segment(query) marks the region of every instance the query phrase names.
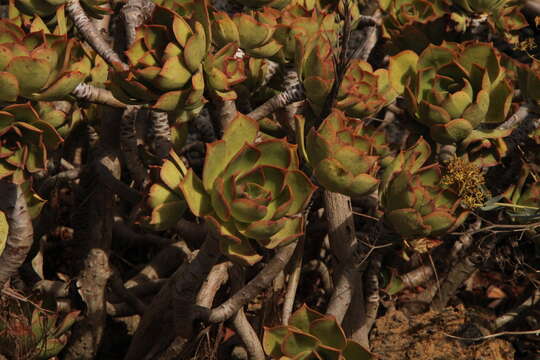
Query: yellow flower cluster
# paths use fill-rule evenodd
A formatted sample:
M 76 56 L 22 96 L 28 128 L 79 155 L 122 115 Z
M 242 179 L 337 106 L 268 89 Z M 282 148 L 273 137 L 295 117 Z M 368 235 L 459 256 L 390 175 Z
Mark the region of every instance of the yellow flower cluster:
M 446 166 L 446 173 L 441 180 L 441 184 L 446 185 L 454 185 L 457 189 L 459 195 L 462 201 L 463 206 L 470 209 L 483 206 L 486 199 L 490 197 L 490 193 L 481 186 L 486 183 L 484 177 L 479 167 L 471 163 L 466 162 L 460 158 L 455 158 Z

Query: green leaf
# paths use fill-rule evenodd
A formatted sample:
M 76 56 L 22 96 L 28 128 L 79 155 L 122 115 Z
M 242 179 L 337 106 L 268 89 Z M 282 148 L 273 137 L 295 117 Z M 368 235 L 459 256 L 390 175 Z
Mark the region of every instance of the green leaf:
M 208 214 L 212 211 L 211 201 L 209 195 L 205 190 L 201 181 L 194 173 L 192 169 L 189 169 L 186 175 L 183 180 L 179 185 L 179 186 L 190 209 L 194 215 L 201 217 Z
M 295 331 L 291 331 L 283 340 L 282 347 L 281 347 L 283 354 L 290 357 L 298 355 L 302 353 L 312 351 L 316 349 L 319 344 L 318 339 L 308 333 L 304 333 Z
M 9 230 L 9 224 L 7 220 L 6 216 L 4 212 L 0 211 L 0 256 L 5 248 L 7 241 L 8 234 Z
M 222 237 L 220 239 L 220 248 L 221 252 L 235 262 L 241 265 L 246 266 L 250 266 L 260 261 L 262 258 L 253 248 L 247 239 L 243 238 L 239 238 L 240 241 L 238 242 L 227 236 L 222 233 Z
M 180 194 L 175 194 L 174 192 L 160 184 L 153 184 L 149 191 L 149 196 L 147 202 L 150 207 L 154 208 L 161 204 L 169 202 L 181 200 Z
M 318 338 L 323 345 L 336 349 L 343 349 L 346 345 L 346 337 L 343 331 L 334 318 L 327 317 L 315 320 L 310 324 L 310 328 L 309 332 L 313 335 Z
M 220 175 L 227 165 L 232 157 L 226 159 L 227 143 L 223 140 L 219 140 L 207 145 L 206 154 L 204 165 L 202 183 L 205 190 L 209 193 L 213 190 L 215 179 Z
M 418 59 L 418 55 L 412 51 L 409 50 L 405 50 L 394 56 L 390 57 L 388 72 L 389 70 L 389 80 L 391 85 L 397 92 L 399 94 L 403 93 L 404 89 L 409 77 L 416 71 Z
M 8 72 L 0 72 L 0 101 L 12 102 L 16 100 L 19 93 L 19 83 L 16 76 Z
M 163 182 L 173 191 L 177 189 L 182 179 L 181 173 L 172 161 L 168 160 L 165 160 L 161 168 L 160 173 L 160 177 Z
M 289 326 L 292 326 L 304 332 L 308 332 L 310 328 L 310 324 L 317 319 L 324 318 L 324 315 L 310 308 L 304 303 L 301 307 L 292 314 L 289 320 Z
M 292 202 L 286 214 L 290 216 L 300 213 L 307 205 L 312 195 L 317 188 L 309 179 L 304 173 L 299 170 L 289 170 L 286 175 L 285 182 L 290 188 L 292 197 Z
M 175 226 L 182 217 L 187 207 L 185 201 L 181 200 L 177 201 L 167 202 L 159 205 L 153 209 L 151 216 L 150 224 L 154 226 L 156 230 L 163 230 L 168 229 Z
M 425 224 L 431 227 L 430 235 L 434 235 L 435 236 L 444 234 L 455 222 L 455 218 L 447 212 L 438 210 L 440 211 L 435 211 L 425 216 L 423 220 Z
M 195 22 L 194 28 L 195 32 L 187 41 L 184 49 L 184 60 L 187 67 L 192 73 L 196 72 L 201 65 L 206 55 L 206 37 L 205 32 L 203 26 L 199 22 Z
M 369 360 L 373 359 L 373 358 L 370 352 L 357 343 L 349 339 L 345 348 L 342 352 L 343 357 L 347 360 Z
M 171 57 L 166 61 L 158 75 L 155 79 L 154 82 L 159 89 L 166 91 L 173 90 L 177 90 L 181 88 L 189 81 L 191 77 L 191 73 L 181 62 L 178 57 Z
M 385 219 L 391 224 L 395 231 L 405 238 L 409 238 L 417 236 L 424 236 L 429 233 L 430 229 L 426 227 L 423 223 L 422 219 L 417 211 L 413 209 L 400 209 L 392 211 L 385 213 Z
M 223 138 L 227 145 L 225 154 L 221 154 L 222 161 L 227 162 L 242 148 L 245 143 L 253 143 L 257 135 L 259 128 L 258 123 L 251 118 L 240 113 L 237 113 L 235 117 L 224 131 Z
M 273 358 L 278 358 L 284 355 L 281 351 L 281 344 L 289 331 L 287 326 L 277 326 L 271 328 L 265 327 L 263 336 L 262 343 L 265 353 Z
M 14 57 L 10 63 L 6 68 L 6 71 L 14 75 L 17 79 L 19 84 L 21 95 L 25 96 L 29 96 L 36 92 L 40 91 L 45 84 L 46 84 L 52 70 L 50 65 L 46 60 L 40 59 L 34 59 L 30 57 Z
M 33 95 L 32 100 L 51 101 L 62 100 L 68 95 L 85 79 L 86 75 L 81 72 L 77 71 L 72 71 L 64 74 L 60 77 L 51 85 L 47 89 L 40 93 Z

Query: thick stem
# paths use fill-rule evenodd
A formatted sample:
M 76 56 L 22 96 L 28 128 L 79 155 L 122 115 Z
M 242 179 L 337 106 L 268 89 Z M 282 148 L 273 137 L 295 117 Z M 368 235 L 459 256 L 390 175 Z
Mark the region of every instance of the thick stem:
M 32 222 L 22 190 L 20 186 L 2 181 L 0 181 L 0 210 L 5 214 L 9 228 L 8 234 L 5 247 L 0 256 L 0 289 L 2 289 L 11 276 L 15 274 L 24 261 L 33 243 L 33 231 Z
M 211 310 L 205 309 L 200 309 L 200 318 L 204 321 L 214 323 L 222 322 L 230 318 L 241 308 L 269 286 L 276 277 L 284 268 L 289 261 L 297 245 L 297 241 L 280 248 L 268 264 L 246 285 L 221 305 Z
M 131 46 L 135 40 L 136 36 L 136 29 L 141 25 L 148 19 L 150 18 L 154 9 L 155 5 L 152 1 L 148 0 L 128 0 L 126 4 L 122 7 L 121 14 L 124 20 L 126 36 L 127 47 Z
M 159 159 L 163 159 L 167 157 L 171 149 L 172 145 L 170 138 L 171 134 L 169 123 L 168 114 L 164 112 L 152 111 L 151 110 L 150 115 L 153 137 L 153 149 L 155 154 Z
M 70 93 L 79 100 L 91 103 L 105 105 L 118 108 L 126 108 L 127 105 L 116 99 L 110 91 L 104 88 L 100 88 L 89 84 L 81 83 Z
M 286 293 L 283 306 L 282 319 L 282 324 L 287 325 L 294 306 L 294 302 L 297 290 L 301 275 L 302 265 L 302 258 L 304 250 L 304 236 L 299 241 L 299 243 L 296 249 L 291 262 L 291 266 L 292 270 L 289 276 Z
M 95 27 L 92 21 L 89 19 L 81 5 L 79 0 L 68 0 L 66 6 L 66 11 L 78 30 L 82 35 L 85 41 L 89 43 L 92 48 L 110 65 L 114 68 L 125 71 L 128 67 L 120 58 L 102 36 L 100 32 Z
M 489 255 L 495 244 L 495 240 L 489 239 L 487 243 L 484 247 L 479 247 L 473 251 L 468 256 L 464 256 L 459 262 L 452 267 L 446 278 L 442 283 L 438 291 L 433 300 L 431 307 L 433 311 L 442 311 L 446 306 L 448 302 L 462 283 L 469 278 L 472 273 L 478 268 Z
M 238 335 L 245 346 L 249 359 L 250 360 L 264 360 L 265 358 L 264 351 L 256 333 L 247 319 L 243 309 L 242 306 L 232 318 L 233 325 Z M 231 290 L 235 292 L 239 291 L 242 287 L 244 285 L 245 279 L 244 269 L 240 268 L 238 265 L 230 269 L 231 275 L 230 274 L 231 282 Z
M 495 320 L 495 328 L 498 330 L 507 324 L 515 319 L 523 312 L 535 306 L 540 300 L 540 289 L 537 288 L 531 297 L 530 297 L 521 304 L 515 308 L 508 312 L 502 315 Z
M 81 175 L 80 191 L 77 195 L 78 203 L 77 212 L 74 218 L 78 223 L 75 227 L 74 240 L 81 245 L 81 251 L 80 258 L 85 260 L 78 277 L 77 284 L 82 298 L 86 305 L 85 317 L 74 325 L 67 347 L 65 359 L 94 359 L 98 351 L 105 328 L 106 311 L 105 294 L 107 281 L 111 274 L 108 261 L 111 242 L 114 217 L 115 196 L 108 188 L 99 182 L 95 182 L 95 172 L 104 169 L 117 182 L 120 177 L 120 165 L 117 155 L 117 139 L 119 132 L 118 122 L 119 112 L 114 109 L 108 109 L 107 115 L 101 121 L 101 135 L 92 164 L 85 169 Z
M 277 110 L 291 104 L 305 99 L 305 94 L 301 84 L 299 84 L 291 88 L 287 89 L 281 93 L 273 97 L 248 114 L 248 116 L 256 120 L 260 120 L 265 117 L 273 113 Z
M 147 176 L 146 168 L 139 157 L 138 146 L 136 134 L 136 124 L 137 118 L 141 112 L 140 106 L 128 106 L 123 114 L 120 130 L 120 145 L 126 161 L 126 165 L 133 180 L 135 181 L 136 187 L 140 188 L 144 182 Z
M 132 341 L 125 359 L 130 360 L 153 359 L 166 348 L 176 335 L 186 339 L 192 334 L 192 323 L 195 313 L 194 308 L 196 296 L 200 286 L 220 256 L 218 240 L 214 234 L 210 232 L 206 240 L 193 261 L 183 264 L 171 277 L 155 297 L 142 319 Z M 160 341 L 152 341 L 156 338 Z
M 234 100 L 226 100 L 224 101 L 220 100 L 216 100 L 219 114 L 219 119 L 222 132 L 227 128 L 231 121 L 236 117 L 237 111 L 236 105 Z

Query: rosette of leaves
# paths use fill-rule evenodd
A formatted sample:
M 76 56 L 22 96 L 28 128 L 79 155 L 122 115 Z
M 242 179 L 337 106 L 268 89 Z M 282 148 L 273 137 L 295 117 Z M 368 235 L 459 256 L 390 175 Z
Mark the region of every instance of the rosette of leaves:
M 299 163 L 295 146 L 288 144 L 284 139 L 266 138 L 258 142 L 256 140 L 259 130 L 257 122 L 239 113 L 225 131 L 222 139 L 207 145 L 202 181 L 190 168 L 179 186 L 189 207 L 196 216 L 204 217 L 220 236 L 220 248 L 224 255 L 241 264 L 252 265 L 261 259 L 252 243 L 254 241 L 263 248 L 271 249 L 292 242 L 303 234 L 304 220 L 302 213 L 315 189 L 306 175 L 298 169 Z
M 75 322 L 80 312 L 81 311 L 74 311 L 67 314 L 61 319 L 57 313 L 47 313 L 34 309 L 29 319 L 23 313 L 18 316 L 13 316 L 4 321 L 0 321 L 0 331 L 3 335 L 0 339 L 0 346 L 5 352 L 4 354 L 18 359 L 22 354 L 23 358 L 44 360 L 54 358 L 60 353 L 67 343 L 68 339 L 67 333 Z
M 17 104 L 11 105 L 1 108 L 0 113 L 0 178 L 5 178 L 9 177 L 13 183 L 20 184 L 24 182 L 33 173 L 46 169 L 48 153 L 57 149 L 60 144 L 63 140 L 54 127 L 41 119 L 35 109 L 28 103 L 24 104 Z
M 19 96 L 27 99 L 51 101 L 64 99 L 77 85 L 83 81 L 90 71 L 90 61 L 85 55 L 83 50 L 75 39 L 69 39 L 64 35 L 47 34 L 43 31 L 26 33 L 18 26 L 7 20 L 0 20 L 0 30 L 2 37 L 0 41 L 0 102 L 16 102 Z
M 213 14 L 212 29 L 213 42 L 219 47 L 223 47 L 230 43 L 236 43 L 247 55 L 260 58 L 268 58 L 274 55 L 280 50 L 281 46 L 273 37 L 277 22 L 276 17 L 280 14 L 266 7 L 263 11 L 257 11 L 249 13 L 236 13 L 231 17 L 225 12 L 216 12 Z
M 333 45 L 337 44 L 338 25 L 335 19 L 335 13 L 328 12 L 315 7 L 310 7 L 299 4 L 292 4 L 281 12 L 276 14 L 277 23 L 274 38 L 278 43 L 282 45 L 281 49 L 277 52 L 273 58 L 281 63 L 285 63 L 294 62 L 300 44 L 304 44 L 317 35 L 323 36 L 330 41 Z
M 165 230 L 175 226 L 183 216 L 187 206 L 179 186 L 187 171 L 182 161 L 172 149 L 169 159 L 164 161 L 160 171 L 160 181 L 153 184 L 150 188 L 148 195 L 147 203 L 151 210 L 150 217 L 146 223 L 155 230 Z
M 68 0 L 15 0 L 16 7 L 24 14 L 33 16 L 37 15 L 41 17 L 47 17 L 56 14 L 58 8 L 63 7 Z M 85 13 L 94 18 L 102 18 L 103 15 L 111 13 L 110 11 L 105 5 L 109 4 L 108 0 L 81 0 L 80 2 L 85 11 Z
M 277 326 L 264 329 L 263 342 L 264 351 L 272 359 L 286 360 L 291 359 L 332 359 L 355 360 L 372 360 L 372 354 L 353 340 L 347 339 L 343 330 L 336 321 L 334 317 L 324 315 L 304 305 L 291 315 L 288 325 Z
M 237 95 L 232 87 L 242 82 L 246 79 L 244 72 L 244 60 L 235 56 L 239 46 L 235 43 L 230 43 L 218 51 L 214 54 L 209 54 L 204 64 L 204 68 L 206 83 L 214 95 L 223 100 L 235 100 Z
M 384 106 L 395 98 L 396 93 L 391 86 L 388 72 L 385 68 L 374 71 L 371 65 L 365 61 L 361 60 L 353 60 L 347 69 L 338 92 L 336 107 L 342 110 L 349 116 L 363 119 L 376 113 Z
M 323 121 L 317 130 L 311 129 L 306 139 L 306 153 L 310 164 L 314 170 L 314 174 L 318 181 L 325 189 L 355 197 L 363 196 L 371 193 L 377 188 L 379 181 L 376 177 L 379 168 L 378 161 L 379 157 L 375 153 L 375 140 L 363 134 L 363 122 L 346 116 L 343 112 L 335 109 Z
M 388 13 L 383 21 L 385 36 L 392 39 L 392 45 L 399 50 L 410 49 L 418 53 L 422 51 L 430 44 L 439 44 L 444 40 L 454 40 L 455 34 L 448 31 L 449 17 L 445 15 L 449 13 L 449 7 L 447 1 L 443 0 L 428 1 L 426 0 L 384 0 L 380 2 L 380 7 Z
M 305 94 L 311 108 L 316 115 L 321 114 L 326 104 L 326 100 L 332 89 L 335 76 L 334 52 L 331 42 L 324 37 L 321 32 L 314 36 L 306 43 L 301 45 L 297 55 L 298 59 L 296 62 L 299 79 L 304 87 Z
M 205 29 L 199 21 L 192 21 L 191 25 L 181 16 L 169 9 L 156 5 L 150 23 L 137 28 L 135 43 L 125 52 L 129 66 L 129 70 L 116 72 L 110 84 L 111 91 L 121 101 L 134 104 L 141 103 L 150 103 L 152 109 L 170 112 L 176 115 L 178 121 L 187 121 L 201 110 L 205 102 L 203 95 L 205 86 L 202 64 L 208 53 L 208 46 Z
M 385 169 L 381 184 L 381 205 L 384 212 L 384 221 L 397 233 L 405 239 L 411 239 L 429 236 L 436 236 L 443 235 L 463 223 L 470 212 L 460 207 L 461 200 L 458 193 L 441 183 L 442 178 L 440 165 L 437 163 L 425 165 L 431 153 L 430 145 L 421 137 L 416 144 L 408 150 L 400 152 L 389 166 Z
M 459 44 L 455 43 L 445 43 L 441 46 L 430 45 L 418 56 L 412 53 L 404 59 L 411 62 L 412 75 L 404 93 L 410 114 L 420 123 L 427 126 L 433 140 L 442 144 L 452 144 L 459 143 L 479 127 L 492 125 L 504 121 L 511 105 L 514 89 L 506 77 L 505 68 L 500 65 L 500 55 L 491 44 L 473 41 Z
M 47 33 L 51 32 L 57 35 L 66 35 L 69 27 L 68 20 L 65 13 L 65 6 L 59 6 L 56 10 L 54 16 L 51 16 L 43 18 L 35 14 L 26 14 L 22 12 L 17 8 L 15 0 L 9 0 L 8 9 L 8 19 L 17 25 L 31 30 L 29 32 L 36 32 L 42 30 Z
M 457 6 L 457 11 L 452 14 L 452 19 L 458 23 L 457 28 L 462 31 L 466 30 L 473 19 L 477 21 L 481 19 L 487 22 L 491 29 L 498 32 L 508 40 L 513 43 L 517 43 L 519 40 L 518 34 L 514 32 L 528 26 L 527 20 L 521 12 L 521 6 L 517 6 L 518 2 L 505 0 L 453 0 L 452 3 Z

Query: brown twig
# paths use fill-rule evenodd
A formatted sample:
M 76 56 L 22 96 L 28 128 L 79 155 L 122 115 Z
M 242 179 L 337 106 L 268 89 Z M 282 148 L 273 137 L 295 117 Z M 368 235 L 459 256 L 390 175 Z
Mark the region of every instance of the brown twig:
M 128 106 L 120 101 L 116 99 L 110 91 L 104 88 L 100 88 L 89 84 L 81 83 L 70 93 L 79 100 L 95 104 L 105 105 L 118 108 L 125 108 Z
M 210 234 L 197 255 L 190 263 L 186 263 L 178 269 L 155 297 L 142 319 L 129 348 L 126 356 L 126 360 L 154 359 L 168 346 L 175 336 L 179 336 L 186 341 L 191 336 L 193 329 L 195 299 L 200 286 L 220 256 L 217 235 Z M 148 341 L 156 338 L 160 340 L 155 342 Z
M 143 315 L 146 310 L 146 305 L 132 292 L 125 287 L 119 273 L 115 270 L 110 280 L 111 287 L 112 291 L 133 308 L 135 309 L 138 314 Z
M 444 333 L 445 336 L 453 339 L 465 341 L 479 341 L 486 340 L 503 336 L 527 335 L 533 335 L 540 336 L 540 329 L 535 329 L 537 330 L 521 331 L 505 331 L 478 337 L 468 338 L 460 337 Z
M 269 286 L 276 277 L 284 268 L 289 261 L 298 243 L 294 242 L 278 249 L 275 255 L 257 275 L 240 290 L 219 306 L 213 309 L 199 309 L 199 318 L 204 321 L 212 323 L 222 322 L 232 317 L 239 309 L 250 301 L 261 292 Z
M 232 318 L 233 325 L 238 335 L 245 346 L 249 359 L 250 360 L 265 360 L 265 355 L 261 344 L 255 331 L 247 319 L 243 309 L 242 306 Z M 232 272 L 230 276 L 231 280 L 231 290 L 235 292 L 239 291 L 244 284 L 244 270 L 238 266 L 234 266 L 228 271 Z
M 521 304 L 515 308 L 508 312 L 502 315 L 495 320 L 495 329 L 499 329 L 515 319 L 524 311 L 536 305 L 540 300 L 540 289 L 537 288 L 531 297 L 527 299 Z
M 301 275 L 302 265 L 302 258 L 304 251 L 304 237 L 300 238 L 300 239 L 291 261 L 291 270 L 287 284 L 287 288 L 284 300 L 282 314 L 282 324 L 287 325 L 294 306 L 294 302 L 300 279 Z
M 80 3 L 80 0 L 68 0 L 66 4 L 66 11 L 78 30 L 86 41 L 106 62 L 114 68 L 118 68 L 125 71 L 129 68 L 114 51 L 110 45 L 105 40 L 101 34 L 95 27 L 91 20 L 89 19 Z
M 4 287 L 9 278 L 15 274 L 24 261 L 33 243 L 33 231 L 32 222 L 23 192 L 20 186 L 3 181 L 0 181 L 0 210 L 5 214 L 9 228 L 8 234 L 4 250 L 0 256 L 0 289 Z
M 139 156 L 138 145 L 136 134 L 136 123 L 139 116 L 144 116 L 147 120 L 148 113 L 146 110 L 142 110 L 139 106 L 128 106 L 123 113 L 120 128 L 120 144 L 127 168 L 137 188 L 142 187 L 147 177 L 147 170 L 145 166 L 142 162 Z
M 265 117 L 273 113 L 277 110 L 293 103 L 304 100 L 305 96 L 304 91 L 300 83 L 298 85 L 291 88 L 287 89 L 281 93 L 273 97 L 248 114 L 248 116 L 256 120 L 260 120 Z

